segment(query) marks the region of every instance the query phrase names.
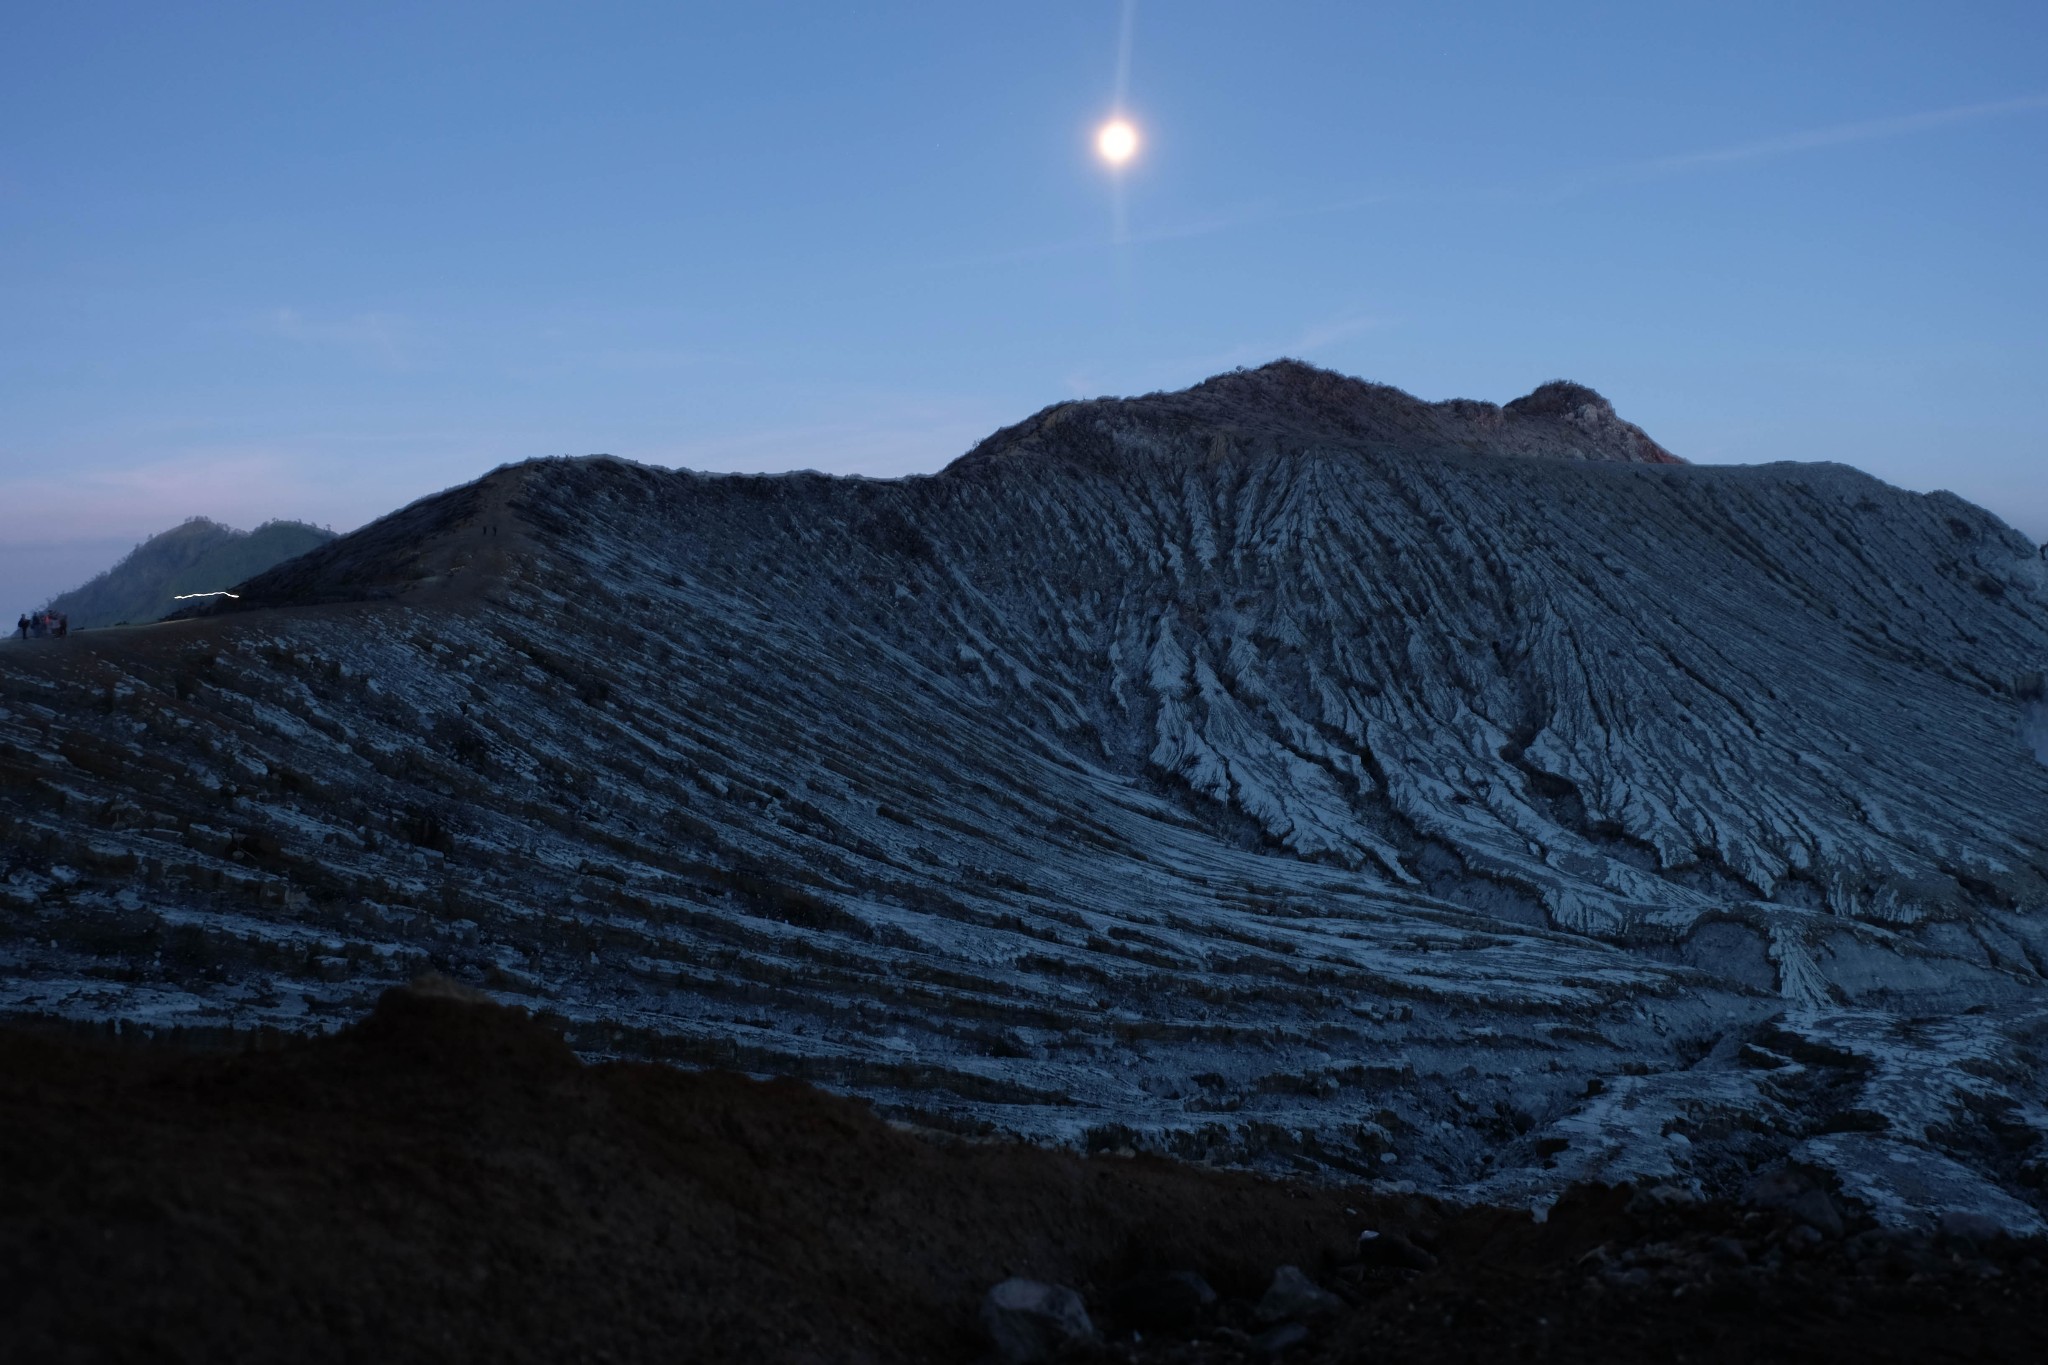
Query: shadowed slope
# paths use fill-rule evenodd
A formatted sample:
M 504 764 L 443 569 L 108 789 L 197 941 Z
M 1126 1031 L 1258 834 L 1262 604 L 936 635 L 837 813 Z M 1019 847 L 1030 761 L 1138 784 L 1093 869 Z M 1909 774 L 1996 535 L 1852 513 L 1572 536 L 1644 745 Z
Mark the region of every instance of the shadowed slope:
M 1911 496 L 1841 466 L 1695 467 L 1653 460 L 1587 391 L 1552 385 L 1507 408 L 1438 404 L 1283 365 L 1169 395 L 1052 408 L 932 477 L 894 482 L 675 474 L 608 459 L 534 462 L 425 502 L 306 559 L 241 604 L 312 603 L 414 583 L 390 604 L 211 616 L 128 651 L 25 652 L 6 663 L 20 979 L 8 1004 L 75 1015 L 307 1022 L 426 962 L 560 1008 L 584 1048 L 809 1075 L 954 1124 L 1282 1166 L 1348 1170 L 1527 1200 L 1578 1177 L 1677 1178 L 1724 1186 L 1773 1154 L 1797 1154 L 1893 1220 L 1956 1207 L 2036 1226 L 2043 1083 L 2031 1048 L 2048 948 L 2048 774 L 2023 736 L 2048 646 L 2042 564 L 2010 529 L 1949 495 Z

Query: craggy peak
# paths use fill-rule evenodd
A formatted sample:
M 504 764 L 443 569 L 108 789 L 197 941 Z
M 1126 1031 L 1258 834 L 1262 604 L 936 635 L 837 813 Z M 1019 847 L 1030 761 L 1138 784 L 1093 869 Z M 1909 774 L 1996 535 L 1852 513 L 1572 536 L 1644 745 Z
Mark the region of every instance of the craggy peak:
M 1395 447 L 1417 453 L 1438 450 L 1482 451 L 1502 455 L 1657 464 L 1683 464 L 1632 424 L 1622 421 L 1603 397 L 1586 387 L 1557 380 L 1505 406 L 1459 398 L 1430 404 L 1404 392 L 1284 358 L 1258 368 L 1221 374 L 1185 390 L 1130 399 L 1102 399 L 1058 404 L 981 442 L 961 463 L 974 464 L 1053 448 L 1078 456 L 1088 436 L 1131 425 L 1149 432 L 1206 430 L 1212 454 L 1216 441 L 1254 441 L 1283 456 L 1314 445 Z M 1033 440 L 1054 431 L 1066 432 L 1064 440 Z

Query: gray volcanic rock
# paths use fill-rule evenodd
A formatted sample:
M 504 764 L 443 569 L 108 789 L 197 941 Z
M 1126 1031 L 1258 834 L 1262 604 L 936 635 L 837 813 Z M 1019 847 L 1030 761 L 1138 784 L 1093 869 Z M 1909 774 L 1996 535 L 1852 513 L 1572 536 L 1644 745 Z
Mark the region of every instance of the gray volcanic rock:
M 116 640 L 9 651 L 1 666 L 9 1010 L 157 1024 L 316 1027 L 426 966 L 563 1015 L 583 1050 L 791 1073 L 860 1093 L 922 1124 L 1277 1168 L 1314 1169 L 1540 1206 L 1573 1179 L 1623 1179 L 1732 1193 L 1786 1160 L 1894 1223 L 1962 1210 L 2020 1229 L 2040 1226 L 2048 926 L 2048 775 L 2029 739 L 2048 655 L 2048 569 L 2023 537 L 1950 494 L 1909 495 L 1842 466 L 1689 467 L 1585 389 L 1557 383 L 1512 404 L 1432 403 L 1288 362 L 1160 396 L 1057 406 L 988 440 L 939 475 L 898 481 L 692 475 L 602 458 L 522 464 L 416 505 L 246 584 L 240 606 Z

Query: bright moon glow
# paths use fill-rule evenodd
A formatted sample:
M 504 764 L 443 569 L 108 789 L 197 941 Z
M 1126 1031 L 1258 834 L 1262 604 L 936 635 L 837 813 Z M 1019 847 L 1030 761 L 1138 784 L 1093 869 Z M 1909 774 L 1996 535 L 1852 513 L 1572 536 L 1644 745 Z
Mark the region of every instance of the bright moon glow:
M 1097 148 L 1102 157 L 1112 165 L 1119 166 L 1128 161 L 1137 151 L 1139 140 L 1137 131 L 1128 121 L 1118 118 L 1104 125 L 1099 131 L 1097 137 Z

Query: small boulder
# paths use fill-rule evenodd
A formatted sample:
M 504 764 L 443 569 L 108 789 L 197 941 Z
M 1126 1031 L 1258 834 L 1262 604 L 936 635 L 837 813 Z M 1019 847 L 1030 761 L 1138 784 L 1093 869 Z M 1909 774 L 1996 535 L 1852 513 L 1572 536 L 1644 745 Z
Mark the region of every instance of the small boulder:
M 1092 1341 L 1096 1334 L 1080 1295 L 1070 1288 L 1022 1278 L 1010 1278 L 993 1287 L 982 1302 L 981 1321 L 1004 1365 L 1035 1365 L 1053 1360 L 1064 1348 L 1079 1342 Z
M 1256 1307 L 1255 1314 L 1261 1323 L 1274 1323 L 1318 1317 L 1341 1312 L 1343 1301 L 1319 1286 L 1294 1265 L 1284 1265 L 1277 1270 L 1270 1286 Z

